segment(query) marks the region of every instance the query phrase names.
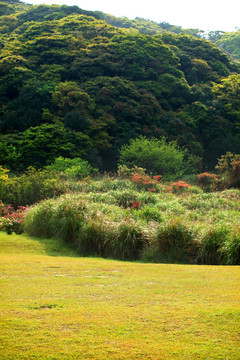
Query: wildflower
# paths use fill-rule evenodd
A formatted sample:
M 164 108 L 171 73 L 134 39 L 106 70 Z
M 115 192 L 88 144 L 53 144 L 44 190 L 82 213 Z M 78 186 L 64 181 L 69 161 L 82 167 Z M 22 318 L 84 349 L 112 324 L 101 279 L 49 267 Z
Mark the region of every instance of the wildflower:
M 132 207 L 133 208 L 139 208 L 141 204 L 141 202 L 137 202 L 133 204 Z

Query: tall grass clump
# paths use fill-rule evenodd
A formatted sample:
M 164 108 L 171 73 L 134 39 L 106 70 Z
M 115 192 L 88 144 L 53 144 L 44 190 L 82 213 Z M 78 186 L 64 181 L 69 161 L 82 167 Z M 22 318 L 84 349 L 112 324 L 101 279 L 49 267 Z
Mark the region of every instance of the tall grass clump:
M 30 209 L 26 215 L 25 224 L 25 231 L 30 235 L 50 237 L 54 237 L 62 239 L 67 243 L 71 244 L 83 255 L 94 255 L 105 256 L 125 260 L 135 260 L 139 258 L 139 253 L 143 248 L 146 240 L 144 231 L 140 224 L 132 219 L 128 218 L 130 210 L 125 214 L 124 210 L 120 211 L 116 217 L 116 205 L 103 204 L 90 204 L 82 199 L 81 196 L 68 195 L 63 196 L 56 200 L 50 200 L 44 201 Z
M 102 219 L 92 219 L 92 218 L 84 223 L 80 233 L 79 232 L 78 240 L 77 249 L 80 254 L 87 256 L 100 256 L 104 257 L 112 255 L 108 248 L 107 243 L 113 238 L 114 234 L 113 228 Z
M 147 241 L 147 235 L 142 226 L 138 222 L 131 219 L 126 219 L 120 222 L 116 228 L 116 233 L 110 239 L 107 244 L 109 252 L 108 256 L 109 255 L 114 258 L 128 260 L 138 260 L 141 252 L 145 246 Z
M 87 212 L 87 207 L 84 201 L 80 199 L 73 199 L 70 197 L 62 197 L 55 208 L 55 212 L 53 216 L 52 227 L 56 237 L 63 239 L 67 243 L 71 243 L 76 245 L 78 241 L 78 235 L 85 221 L 85 216 Z
M 222 227 L 213 227 L 207 230 L 205 234 L 203 236 L 200 243 L 200 246 L 197 258 L 198 258 L 198 263 L 212 265 L 219 265 L 224 263 L 224 259 L 223 246 L 225 241 L 228 234 L 228 229 L 224 226 L 220 226 Z
M 24 223 L 24 229 L 29 235 L 61 238 L 68 243 L 75 243 L 77 240 L 78 234 L 84 222 L 84 218 L 87 208 L 84 202 L 78 199 L 73 199 L 67 196 L 65 196 L 55 200 L 46 200 L 35 206 L 28 211 Z
M 24 221 L 24 231 L 30 235 L 32 236 L 45 237 L 50 237 L 50 238 L 54 236 L 53 226 L 52 225 L 52 221 L 54 216 L 55 210 L 54 204 L 52 200 L 47 200 L 45 201 L 40 203 L 29 209 L 26 214 Z
M 235 229 L 230 233 L 228 235 L 226 241 L 224 245 L 223 250 L 225 258 L 225 263 L 228 265 L 240 265 L 240 229 L 239 227 Z
M 188 227 L 178 220 L 174 220 L 159 226 L 156 231 L 155 237 L 146 248 L 142 253 L 142 259 L 146 261 L 168 263 L 191 263 L 195 262 L 196 256 L 198 249 L 198 245 L 196 240 L 194 231 Z
M 129 190 L 118 190 L 120 191 L 115 191 L 112 193 L 114 198 L 116 199 L 116 204 L 125 208 L 131 207 L 138 201 L 138 197 L 139 195 L 137 191 Z
M 163 220 L 161 212 L 158 208 L 151 206 L 147 205 L 141 210 L 135 211 L 136 215 L 137 218 L 142 219 L 148 222 L 154 221 L 157 222 L 162 222 Z

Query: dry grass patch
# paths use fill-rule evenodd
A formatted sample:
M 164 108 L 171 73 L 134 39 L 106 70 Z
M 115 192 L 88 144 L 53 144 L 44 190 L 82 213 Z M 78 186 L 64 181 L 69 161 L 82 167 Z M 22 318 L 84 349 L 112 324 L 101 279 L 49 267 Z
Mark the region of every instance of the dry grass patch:
M 10 236 L 0 233 L 0 287 L 1 291 L 0 304 L 1 313 L 0 360 L 53 360 L 94 359 L 98 360 L 123 359 L 227 359 L 236 360 L 240 358 L 240 332 L 239 328 L 240 312 L 240 268 L 231 266 L 227 267 L 131 263 L 95 258 L 86 258 L 74 257 L 74 252 L 56 240 L 33 239 L 23 236 Z

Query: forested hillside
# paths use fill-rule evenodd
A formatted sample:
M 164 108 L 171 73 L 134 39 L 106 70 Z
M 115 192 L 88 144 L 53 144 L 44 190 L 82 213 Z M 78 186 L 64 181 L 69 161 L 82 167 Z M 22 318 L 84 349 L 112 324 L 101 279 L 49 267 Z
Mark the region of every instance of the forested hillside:
M 202 158 L 203 169 L 210 169 L 217 163 L 217 157 L 229 151 L 240 153 L 240 67 L 211 42 L 192 35 L 174 33 L 172 28 L 161 31 L 141 33 L 138 28 L 110 25 L 104 20 L 101 12 L 86 11 L 74 6 L 41 5 L 31 6 L 15 0 L 0 2 L 0 22 L 1 42 L 0 65 L 0 163 L 16 171 L 21 171 L 30 165 L 41 167 L 52 162 L 57 156 L 74 157 L 82 157 L 98 168 L 111 170 L 116 168 L 119 148 L 131 139 L 141 135 L 160 138 L 164 136 L 171 140 L 177 139 L 180 146 L 186 147 L 189 153 Z
M 229 53 L 232 58 L 236 61 L 240 62 L 240 30 L 239 30 L 235 32 L 229 32 L 222 34 L 222 36 L 216 41 L 216 45 L 221 48 L 228 53 Z

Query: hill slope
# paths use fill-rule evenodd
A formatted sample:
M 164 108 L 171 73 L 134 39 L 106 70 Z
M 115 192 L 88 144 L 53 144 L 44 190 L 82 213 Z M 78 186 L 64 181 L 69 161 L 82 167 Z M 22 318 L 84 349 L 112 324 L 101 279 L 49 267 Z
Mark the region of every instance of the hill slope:
M 99 12 L 89 12 L 74 6 L 30 6 L 14 1 L 10 5 L 3 2 L 5 15 L 0 18 L 1 23 L 0 94 L 1 99 L 0 142 L 1 151 L 0 163 L 17 170 L 22 170 L 30 165 L 40 167 L 52 161 L 55 153 L 68 157 L 81 156 L 90 161 L 93 165 L 107 169 L 115 169 L 117 161 L 119 148 L 130 139 L 140 135 L 160 137 L 164 135 L 171 140 L 178 139 L 180 145 L 187 147 L 189 152 L 203 158 L 204 167 L 212 168 L 219 156 L 227 151 L 240 152 L 239 127 L 240 118 L 238 96 L 240 70 L 238 65 L 231 62 L 228 57 L 210 42 L 188 35 L 180 35 L 166 32 L 154 35 L 140 34 L 129 29 L 119 29 L 106 23 Z M 69 139 L 75 147 L 74 154 L 69 144 Z M 53 139 L 61 137 L 61 144 Z

